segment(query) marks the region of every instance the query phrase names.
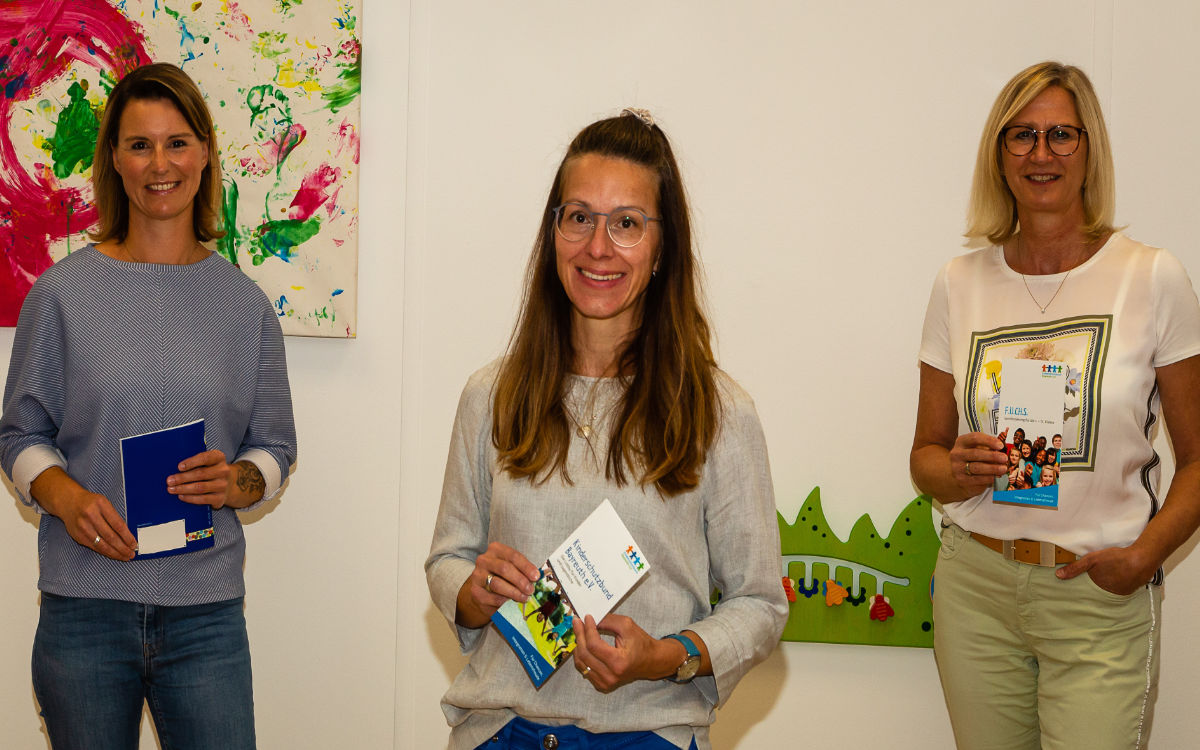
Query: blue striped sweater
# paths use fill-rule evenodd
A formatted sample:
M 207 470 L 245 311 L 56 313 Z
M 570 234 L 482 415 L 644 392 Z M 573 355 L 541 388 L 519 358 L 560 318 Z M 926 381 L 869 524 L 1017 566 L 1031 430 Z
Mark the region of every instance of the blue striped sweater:
M 46 467 L 58 463 L 87 490 L 105 495 L 124 517 L 119 439 L 204 418 L 207 448 L 222 450 L 230 460 L 253 460 L 267 480 L 267 496 L 277 491 L 296 457 L 296 439 L 281 329 L 270 301 L 254 283 L 217 253 L 189 266 L 120 262 L 88 246 L 56 263 L 37 280 L 24 303 L 16 331 L 0 421 L 0 464 L 26 502 L 44 513 L 28 494 L 29 484 Z M 234 509 L 214 510 L 215 547 L 182 555 L 127 562 L 114 561 L 74 542 L 59 519 L 43 513 L 39 529 L 40 589 L 58 595 L 114 599 L 169 606 L 194 605 L 243 596 L 244 536 Z

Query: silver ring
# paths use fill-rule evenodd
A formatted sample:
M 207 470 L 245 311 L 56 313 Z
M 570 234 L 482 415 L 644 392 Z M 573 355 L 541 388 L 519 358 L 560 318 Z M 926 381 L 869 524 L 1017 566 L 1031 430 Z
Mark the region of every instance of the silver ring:
M 494 593 L 491 587 L 492 579 L 493 581 L 493 574 L 489 573 L 486 578 L 485 585 L 485 589 L 490 593 Z
M 974 476 L 971 470 L 971 463 L 973 462 L 968 461 L 966 462 L 965 471 L 966 475 L 970 476 Z
M 98 534 L 92 542 L 93 546 L 94 546 L 98 545 L 102 539 L 103 538 L 99 535 Z
M 580 672 L 581 676 L 586 678 L 592 670 L 590 666 L 585 666 Z

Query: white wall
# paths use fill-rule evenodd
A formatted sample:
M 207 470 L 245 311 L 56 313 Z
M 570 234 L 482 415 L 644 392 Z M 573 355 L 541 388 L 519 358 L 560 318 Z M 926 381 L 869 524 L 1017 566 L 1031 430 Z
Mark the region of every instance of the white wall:
M 1191 224 L 1200 196 L 1200 146 L 1191 134 L 1200 109 L 1193 82 L 1200 79 L 1200 9 L 1190 2 L 1019 2 L 1001 5 L 938 0 L 894 2 L 629 2 L 366 0 L 359 338 L 355 341 L 288 339 L 301 448 L 300 464 L 283 501 L 248 526 L 248 608 L 261 747 L 425 748 L 443 746 L 447 733 L 437 700 L 463 662 L 445 625 L 429 604 L 422 572 L 458 390 L 470 372 L 501 352 L 512 322 L 522 271 L 553 170 L 574 132 L 628 104 L 651 108 L 674 141 L 691 192 L 721 362 L 755 396 L 770 445 L 779 508 L 790 520 L 809 491 L 819 484 L 830 523 L 843 537 L 863 511 L 883 530 L 915 493 L 906 470 L 916 391 L 915 354 L 925 302 L 935 270 L 961 247 L 964 208 L 978 135 L 991 100 L 1013 72 L 1049 56 L 1081 65 L 1091 73 L 1105 106 L 1118 164 L 1118 217 L 1138 239 L 1172 248 L 1200 280 L 1200 251 Z M 949 748 L 953 745 L 930 651 L 786 643 L 743 683 L 715 725 L 716 746 L 750 748 L 763 741 L 826 748 Z M 35 533 L 29 514 L 0 513 L 0 733 L 5 747 L 43 747 L 28 680 L 28 654 L 36 619 Z M 1173 559 L 1164 604 L 1163 676 L 1152 746 L 1175 749 L 1196 744 L 1192 694 L 1200 648 L 1188 644 L 1200 609 L 1200 561 Z

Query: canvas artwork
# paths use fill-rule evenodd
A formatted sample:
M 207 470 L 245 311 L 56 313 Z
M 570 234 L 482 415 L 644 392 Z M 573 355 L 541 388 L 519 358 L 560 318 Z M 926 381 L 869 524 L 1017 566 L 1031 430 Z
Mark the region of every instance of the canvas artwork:
M 285 334 L 353 338 L 356 328 L 360 60 L 359 0 L 0 0 L 0 267 L 0 325 L 14 326 L 28 288 L 50 264 L 89 242 L 86 233 L 97 217 L 91 201 L 90 173 L 97 129 L 107 95 L 126 71 L 149 62 L 178 63 L 199 85 L 215 118 L 223 174 L 225 237 L 211 245 L 258 283 L 273 302 Z

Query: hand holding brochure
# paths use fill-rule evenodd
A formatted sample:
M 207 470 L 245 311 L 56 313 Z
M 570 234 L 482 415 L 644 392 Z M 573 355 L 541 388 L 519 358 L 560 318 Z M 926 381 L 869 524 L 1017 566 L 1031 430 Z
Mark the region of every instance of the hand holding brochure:
M 167 491 L 167 477 L 178 472 L 178 463 L 205 450 L 203 419 L 197 421 L 120 440 L 127 524 L 138 540 L 137 559 L 174 555 L 211 547 L 214 543 L 211 506 L 186 503 Z
M 517 654 L 534 685 L 540 687 L 576 647 L 572 625 L 573 617 L 591 615 L 597 622 L 618 603 L 649 569 L 649 565 L 609 501 L 605 499 L 561 545 L 540 568 L 541 577 L 534 585 L 534 592 L 524 604 L 509 599 L 490 619 Z

